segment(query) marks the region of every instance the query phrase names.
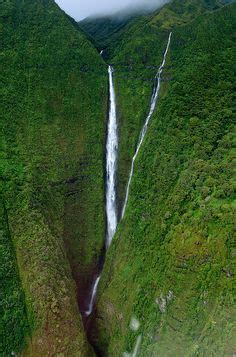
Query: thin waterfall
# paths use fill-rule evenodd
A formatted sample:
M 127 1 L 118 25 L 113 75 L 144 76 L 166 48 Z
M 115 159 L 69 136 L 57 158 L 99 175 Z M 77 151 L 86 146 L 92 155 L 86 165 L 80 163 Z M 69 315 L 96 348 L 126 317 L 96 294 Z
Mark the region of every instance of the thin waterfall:
M 151 101 L 150 110 L 145 122 L 145 123 L 141 131 L 137 147 L 135 154 L 132 159 L 131 169 L 130 171 L 129 178 L 126 190 L 125 202 L 124 203 L 122 211 L 122 218 L 124 217 L 128 200 L 131 182 L 132 180 L 134 169 L 134 164 L 146 134 L 149 122 L 155 109 L 157 102 L 161 85 L 161 75 L 166 61 L 166 57 L 169 49 L 172 33 L 170 33 L 169 36 L 167 46 L 164 55 L 162 63 L 159 69 L 155 79 L 156 79 L 156 86 L 154 87 L 152 96 Z
M 116 104 L 116 100 L 114 87 L 113 74 L 114 70 L 110 65 L 108 69 L 109 79 L 109 114 L 107 131 L 106 154 L 106 212 L 107 222 L 106 245 L 106 249 L 108 249 L 111 243 L 113 238 L 116 231 L 118 221 L 117 217 L 116 186 L 116 173 L 117 167 L 118 145 L 118 130 L 117 125 Z M 96 296 L 97 290 L 101 276 L 99 273 L 94 280 L 92 288 L 92 293 L 89 301 L 88 308 L 84 315 L 88 316 L 92 314 L 93 308 Z
M 117 225 L 117 217 L 116 194 L 116 172 L 117 166 L 118 144 L 117 116 L 116 113 L 116 100 L 114 87 L 113 74 L 114 70 L 110 65 L 108 70 L 109 76 L 110 103 L 108 126 L 107 133 L 106 156 L 106 206 L 107 226 L 106 247 L 109 247 L 116 231 Z
M 89 316 L 92 312 L 96 296 L 98 286 L 101 276 L 97 277 L 94 284 L 92 293 L 91 298 L 89 304 L 88 310 L 85 313 L 86 316 Z

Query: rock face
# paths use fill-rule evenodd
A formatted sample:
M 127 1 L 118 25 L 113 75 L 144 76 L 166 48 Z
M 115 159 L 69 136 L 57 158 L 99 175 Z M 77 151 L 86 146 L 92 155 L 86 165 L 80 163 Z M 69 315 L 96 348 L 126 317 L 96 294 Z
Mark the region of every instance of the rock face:
M 134 83 L 126 72 L 126 81 L 118 76 L 122 73 L 121 56 L 132 64 L 139 78 L 146 77 L 147 67 L 158 64 L 171 27 L 173 32 L 169 55 L 163 76 L 172 80 L 162 82 L 161 97 L 135 165 L 126 214 L 119 227 L 108 254 L 98 293 L 97 310 L 95 314 L 91 338 L 102 356 L 132 355 L 138 349 L 140 356 L 182 356 L 207 355 L 231 356 L 234 350 L 233 317 L 235 312 L 233 304 L 234 266 L 235 258 L 233 246 L 232 152 L 233 138 L 232 126 L 233 122 L 231 94 L 233 86 L 232 74 L 233 58 L 233 34 L 235 30 L 235 5 L 226 6 L 216 11 L 204 13 L 186 25 L 179 27 L 170 4 L 143 25 L 137 22 L 119 43 L 119 49 L 113 58 L 119 103 L 121 140 L 120 147 L 120 166 L 118 172 L 125 186 L 128 171 L 125 167 L 134 153 L 140 130 L 139 121 L 143 112 L 147 112 L 150 99 L 147 94 L 151 89 L 141 83 Z M 134 330 L 132 321 L 139 321 L 138 328 Z M 151 42 L 150 58 L 145 59 L 145 53 L 149 51 Z M 163 31 L 157 33 L 161 18 Z M 140 108 L 143 102 L 147 104 Z
M 1 289 L 1 299 L 4 303 L 1 318 L 2 333 L 0 354 L 18 353 L 26 345 L 26 355 L 53 355 L 61 353 L 72 356 L 85 355 L 89 350 L 84 334 L 77 299 L 81 307 L 84 303 L 84 296 L 90 284 L 91 275 L 96 266 L 103 245 L 105 226 L 104 222 L 103 155 L 105 138 L 107 94 L 107 68 L 96 50 L 79 30 L 76 24 L 61 11 L 53 1 L 47 0 L 6 1 L 1 3 L 1 75 L 4 85 L 1 89 L 1 108 L 4 139 L 1 160 L 1 177 L 2 199 L 4 203 L 4 237 L 2 254 L 4 263 L 1 272 L 1 281 L 7 282 Z

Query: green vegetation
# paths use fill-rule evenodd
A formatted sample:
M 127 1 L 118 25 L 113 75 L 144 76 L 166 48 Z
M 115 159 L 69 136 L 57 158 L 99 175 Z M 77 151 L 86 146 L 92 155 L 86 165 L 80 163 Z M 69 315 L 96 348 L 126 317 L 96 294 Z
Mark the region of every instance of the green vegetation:
M 127 181 L 127 176 L 130 169 L 131 161 L 144 119 L 148 112 L 150 99 L 154 78 L 162 59 L 163 52 L 165 48 L 167 35 L 170 31 L 179 26 L 189 22 L 206 12 L 223 7 L 223 2 L 214 0 L 209 1 L 201 0 L 173 0 L 155 13 L 148 16 L 143 16 L 136 20 L 130 23 L 123 29 L 110 37 L 110 42 L 106 44 L 105 54 L 108 62 L 113 64 L 116 70 L 116 89 L 118 97 L 119 125 L 120 132 L 118 182 L 119 209 L 124 201 L 125 188 Z M 168 73 L 166 77 L 171 79 L 171 73 Z
M 14 252 L 14 248 L 11 239 L 8 224 L 5 208 L 1 201 L 0 212 L 0 259 L 1 263 L 0 272 L 1 289 L 0 294 L 0 314 L 1 318 L 0 323 L 0 351 L 1 355 L 5 352 L 9 353 L 13 351 L 18 352 L 23 346 L 25 335 L 29 334 L 29 330 L 24 301 L 24 297 L 19 278 L 16 260 Z
M 7 245 L 1 252 L 3 256 L 1 271 L 1 309 L 5 310 L 1 318 L 1 326 L 4 325 L 4 334 L 0 354 L 4 353 L 8 355 L 21 349 L 30 330 L 32 336 L 25 354 L 34 356 L 61 353 L 69 355 L 83 355 L 88 348 L 85 340 L 77 302 L 78 293 L 79 304 L 83 304 L 83 294 L 91 283 L 91 275 L 96 266 L 103 243 L 105 230 L 103 176 L 103 150 L 105 138 L 107 96 L 107 78 L 106 67 L 96 50 L 68 17 L 50 0 L 1 1 L 0 25 L 1 81 L 1 105 L 3 138 L 0 162 L 2 199 L 6 208 L 10 234 L 4 229 L 2 244 Z M 15 265 L 14 248 L 10 241 L 11 237 L 15 247 L 20 279 Z M 29 324 L 27 329 L 27 318 L 25 313 L 24 296 Z M 72 274 L 77 285 L 77 295 L 75 285 Z M 11 305 L 12 320 L 9 311 Z
M 100 288 L 95 322 L 91 337 L 103 356 L 114 356 L 133 351 L 138 337 L 142 336 L 139 356 L 230 356 L 234 353 L 236 336 L 233 330 L 235 319 L 234 299 L 235 295 L 235 249 L 233 231 L 233 214 L 235 206 L 233 192 L 233 146 L 235 139 L 233 128 L 233 57 L 236 7 L 231 5 L 211 13 L 207 13 L 186 25 L 174 28 L 170 52 L 163 77 L 173 79 L 162 83 L 161 97 L 136 164 L 125 218 L 121 223 L 108 255 Z M 123 92 L 124 86 L 118 86 L 121 108 L 127 129 L 131 133 L 141 108 L 132 104 L 139 97 L 142 102 L 141 94 L 144 87 L 141 82 L 132 93 L 133 97 L 127 93 L 132 91 L 129 81 L 124 81 L 127 89 Z M 120 140 L 126 140 L 126 153 L 132 153 L 127 143 L 135 142 L 136 131 L 131 137 L 126 135 Z M 140 328 L 136 331 L 130 330 L 130 321 L 134 317 L 140 321 Z M 163 38 L 158 37 L 156 48 L 165 48 L 168 33 Z M 124 46 L 142 41 L 135 32 Z M 139 53 L 132 48 L 129 53 L 130 60 Z M 117 49 L 121 57 L 123 49 Z M 156 63 L 152 57 L 149 63 Z M 133 112 L 135 119 L 130 121 Z M 151 47 L 151 54 L 156 51 Z M 158 58 L 160 64 L 160 52 Z
M 7 356 L 13 353 L 28 356 L 93 356 L 93 352 L 86 339 L 79 310 L 86 309 L 85 299 L 96 271 L 105 236 L 104 161 L 108 92 L 107 66 L 90 40 L 105 51 L 106 61 L 114 66 L 120 141 L 119 146 L 118 181 L 119 211 L 122 206 L 131 162 L 143 122 L 148 112 L 154 77 L 162 60 L 169 32 L 173 32 L 158 105 L 136 163 L 125 218 L 120 224 L 108 255 L 100 285 L 96 310 L 89 323 L 89 339 L 103 356 L 115 357 L 133 351 L 137 342 L 140 356 L 232 356 L 235 352 L 234 268 L 236 253 L 233 237 L 233 213 L 235 207 L 232 172 L 234 135 L 233 128 L 233 57 L 236 6 L 220 0 L 174 0 L 152 14 L 123 20 L 105 19 L 84 22 L 84 28 L 90 35 L 84 34 L 77 23 L 60 10 L 53 0 L 0 0 L 1 116 L 2 137 L 0 159 L 0 187 L 1 191 L 0 214 L 0 355 Z
M 102 17 L 97 18 L 89 17 L 79 22 L 80 28 L 89 36 L 91 40 L 97 47 L 103 49 L 105 42 L 110 42 L 110 38 L 122 29 L 132 18 L 133 20 L 133 16 L 120 16 L 115 15 L 113 16 Z
M 97 48 L 101 50 L 106 48 L 112 44 L 114 45 L 117 38 L 123 37 L 123 35 L 127 30 L 127 25 L 134 22 L 136 19 L 140 19 L 152 11 L 147 9 L 141 9 L 133 8 L 128 7 L 113 14 L 104 16 L 94 16 L 88 17 L 78 23 L 78 25 L 87 35 Z

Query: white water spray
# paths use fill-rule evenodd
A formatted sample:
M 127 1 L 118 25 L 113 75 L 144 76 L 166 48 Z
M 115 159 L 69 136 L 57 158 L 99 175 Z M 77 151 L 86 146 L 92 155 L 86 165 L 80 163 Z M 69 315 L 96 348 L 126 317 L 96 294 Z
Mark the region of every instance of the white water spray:
M 162 63 L 160 67 L 156 76 L 156 79 L 157 83 L 153 91 L 152 97 L 151 100 L 150 110 L 145 122 L 145 123 L 142 129 L 138 143 L 136 151 L 134 156 L 133 156 L 129 178 L 126 190 L 126 193 L 124 205 L 122 211 L 122 219 L 124 216 L 128 200 L 131 182 L 132 180 L 134 169 L 134 164 L 142 144 L 146 134 L 149 122 L 155 109 L 157 102 L 159 94 L 161 83 L 161 75 L 166 61 L 166 57 L 169 49 L 172 33 L 170 33 L 169 36 L 167 46 L 164 55 Z
M 114 87 L 113 76 L 113 69 L 110 65 L 108 70 L 109 76 L 110 103 L 108 126 L 107 133 L 106 156 L 106 205 L 107 227 L 106 246 L 109 247 L 116 231 L 117 225 L 117 219 L 116 196 L 116 173 L 117 165 L 118 143 L 118 132 L 117 128 L 116 105 L 116 100 Z

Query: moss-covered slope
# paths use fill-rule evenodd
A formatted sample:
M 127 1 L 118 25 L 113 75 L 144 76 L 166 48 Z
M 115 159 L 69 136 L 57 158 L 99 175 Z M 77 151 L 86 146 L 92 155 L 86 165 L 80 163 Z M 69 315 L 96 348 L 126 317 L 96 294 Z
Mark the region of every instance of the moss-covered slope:
M 103 356 L 128 355 L 137 348 L 140 356 L 232 356 L 235 350 L 235 335 L 233 329 L 235 318 L 234 300 L 235 272 L 235 248 L 233 230 L 233 190 L 232 165 L 234 136 L 233 131 L 233 73 L 235 20 L 236 8 L 233 4 L 213 13 L 206 14 L 187 25 L 174 29 L 168 60 L 163 76 L 172 80 L 162 83 L 162 92 L 158 107 L 150 125 L 145 141 L 136 162 L 126 214 L 120 225 L 108 255 L 99 291 L 96 317 L 92 337 Z M 129 107 L 130 95 L 126 99 L 127 108 L 135 115 L 135 108 Z M 167 33 L 164 42 L 156 42 L 156 51 L 167 42 Z M 142 102 L 142 84 L 138 93 Z
M 1 122 L 3 137 L 0 162 L 1 168 L 1 188 L 8 228 L 4 222 L 3 238 L 0 243 L 6 245 L 0 253 L 3 257 L 1 276 L 1 310 L 1 326 L 3 326 L 3 339 L 0 354 L 9 355 L 11 351 L 18 352 L 23 348 L 25 336 L 28 344 L 27 355 L 54 355 L 60 353 L 72 356 L 86 355 L 88 349 L 82 330 L 82 324 L 77 303 L 77 296 L 82 307 L 84 294 L 91 283 L 91 272 L 95 269 L 103 243 L 105 227 L 104 222 L 103 156 L 106 121 L 107 91 L 106 67 L 98 53 L 76 27 L 72 20 L 63 13 L 52 0 L 17 0 L 0 2 L 0 14 L 1 94 Z M 14 244 L 17 260 L 14 257 L 14 251 L 11 239 Z M 72 275 L 77 283 L 77 295 Z M 27 319 L 30 326 L 27 330 Z M 26 307 L 27 315 L 23 315 Z

